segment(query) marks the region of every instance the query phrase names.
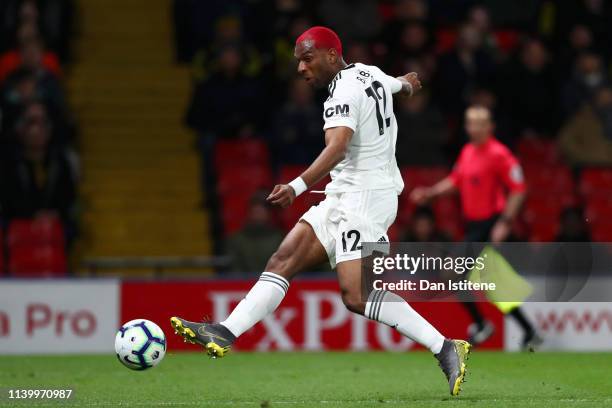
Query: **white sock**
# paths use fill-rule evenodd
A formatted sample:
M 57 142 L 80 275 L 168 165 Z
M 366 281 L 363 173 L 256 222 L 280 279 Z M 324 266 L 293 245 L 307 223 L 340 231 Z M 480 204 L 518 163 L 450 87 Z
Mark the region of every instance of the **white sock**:
M 263 272 L 258 281 L 251 289 L 242 301 L 236 307 L 227 319 L 221 323 L 237 337 L 249 329 L 278 307 L 285 295 L 289 287 L 289 282 L 282 276 L 269 272 Z
M 370 293 L 365 310 L 365 316 L 371 319 L 385 324 L 394 328 L 403 335 L 428 348 L 432 353 L 437 354 L 441 351 L 445 338 L 428 322 L 420 315 L 403 299 L 399 296 L 391 292 L 376 290 Z

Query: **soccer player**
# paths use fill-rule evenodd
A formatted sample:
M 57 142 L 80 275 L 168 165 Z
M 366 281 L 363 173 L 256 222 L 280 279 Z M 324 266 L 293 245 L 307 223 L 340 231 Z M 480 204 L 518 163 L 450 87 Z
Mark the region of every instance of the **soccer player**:
M 396 216 L 399 195 L 404 186 L 395 159 L 397 124 L 393 111 L 393 93 L 408 97 L 422 88 L 417 74 L 412 72 L 397 78 L 386 75 L 379 68 L 358 63 L 347 64 L 343 59 L 341 41 L 333 31 L 324 27 L 312 27 L 296 39 L 295 56 L 298 61 L 298 74 L 312 87 L 327 87 L 329 94 L 323 110 L 326 147 L 303 174 L 288 184 L 276 185 L 268 198 L 269 202 L 284 208 L 292 204 L 295 198 L 330 173 L 332 181 L 325 187 L 326 199 L 306 212 L 285 238 L 278 249 L 272 256 L 258 281 L 225 321 L 216 324 L 190 322 L 177 317 L 170 319 L 175 331 L 188 341 L 202 345 L 211 357 L 223 357 L 237 338 L 278 307 L 289 288 L 290 280 L 301 270 L 321 263 L 326 259 L 336 268 L 343 302 L 349 310 L 392 327 L 405 336 L 428 348 L 434 355 L 447 378 L 451 395 L 458 395 L 465 373 L 465 363 L 471 346 L 467 341 L 447 339 L 399 296 L 391 292 L 374 290 L 363 300 L 361 292 L 361 242 L 389 241 L 386 233 Z
M 489 109 L 481 106 L 470 106 L 465 113 L 465 129 L 471 141 L 463 147 L 451 174 L 433 186 L 415 188 L 411 193 L 411 199 L 420 206 L 440 196 L 458 191 L 461 198 L 463 217 L 466 221 L 466 242 L 489 242 L 497 243 L 505 241 L 510 234 L 512 222 L 518 214 L 524 200 L 526 188 L 520 163 L 510 150 L 493 136 L 494 124 Z M 471 344 L 480 344 L 492 335 L 494 329 L 491 323 L 484 320 L 475 303 L 465 300 L 464 305 L 475 322 L 468 329 Z M 524 332 L 523 348 L 530 349 L 540 344 L 542 340 L 519 307 L 515 306 L 506 312 L 514 318 Z

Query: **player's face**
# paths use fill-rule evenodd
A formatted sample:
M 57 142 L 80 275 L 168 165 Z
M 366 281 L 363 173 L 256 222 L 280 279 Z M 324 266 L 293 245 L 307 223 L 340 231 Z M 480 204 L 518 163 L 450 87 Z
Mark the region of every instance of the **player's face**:
M 309 41 L 304 41 L 295 46 L 295 56 L 298 62 L 297 70 L 299 75 L 311 86 L 315 88 L 323 88 L 327 86 L 334 75 L 329 56 L 327 51 L 315 48 Z

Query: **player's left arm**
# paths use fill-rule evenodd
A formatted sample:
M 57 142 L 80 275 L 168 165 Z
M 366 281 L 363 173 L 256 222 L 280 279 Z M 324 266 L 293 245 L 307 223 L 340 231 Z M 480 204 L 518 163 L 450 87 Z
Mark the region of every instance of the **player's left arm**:
M 354 132 L 351 128 L 344 126 L 338 126 L 326 129 L 325 136 L 326 146 L 310 166 L 301 175 L 301 176 L 289 184 L 276 185 L 267 199 L 271 204 L 278 205 L 284 208 L 292 204 L 296 197 L 298 195 L 312 186 L 329 174 L 332 169 L 345 158 L 351 138 Z
M 393 77 L 385 74 L 381 72 L 383 75 L 384 80 L 388 85 L 392 93 L 399 96 L 404 97 L 409 97 L 413 95 L 421 89 L 422 85 L 419 78 L 417 72 L 411 72 L 399 77 Z
M 500 174 L 502 181 L 509 192 L 505 207 L 491 232 L 491 241 L 495 243 L 502 242 L 506 240 L 511 233 L 512 223 L 519 213 L 526 196 L 526 188 L 522 169 L 517 159 L 509 153 L 507 156 L 498 161 L 500 168 Z

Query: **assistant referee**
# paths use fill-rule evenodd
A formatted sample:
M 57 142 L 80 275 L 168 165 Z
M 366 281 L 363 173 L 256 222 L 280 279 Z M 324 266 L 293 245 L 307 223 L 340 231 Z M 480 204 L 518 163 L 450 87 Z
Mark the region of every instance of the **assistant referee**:
M 465 128 L 470 140 L 463 148 L 450 175 L 431 187 L 417 187 L 411 193 L 411 200 L 418 204 L 422 205 L 439 196 L 458 191 L 461 199 L 462 214 L 465 221 L 466 242 L 490 242 L 497 243 L 505 241 L 511 232 L 512 223 L 519 212 L 525 197 L 526 188 L 520 163 L 510 150 L 493 136 L 494 126 L 490 110 L 482 106 L 471 106 L 465 112 Z M 493 326 L 484 320 L 474 302 L 463 302 L 475 322 L 469 328 L 472 344 L 482 343 L 493 333 Z M 528 348 L 540 342 L 539 336 L 518 307 L 509 312 L 517 321 L 524 331 L 523 346 Z

